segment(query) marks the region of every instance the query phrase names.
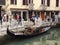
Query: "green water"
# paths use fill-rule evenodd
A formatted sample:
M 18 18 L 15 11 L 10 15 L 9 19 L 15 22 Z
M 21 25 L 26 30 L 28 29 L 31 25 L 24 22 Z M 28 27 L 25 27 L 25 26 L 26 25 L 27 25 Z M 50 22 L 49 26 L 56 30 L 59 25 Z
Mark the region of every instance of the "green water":
M 25 38 L 15 39 L 11 38 L 8 36 L 0 37 L 0 45 L 59 45 L 60 43 L 60 28 L 55 28 L 51 29 L 45 33 L 40 35 L 29 38 Z

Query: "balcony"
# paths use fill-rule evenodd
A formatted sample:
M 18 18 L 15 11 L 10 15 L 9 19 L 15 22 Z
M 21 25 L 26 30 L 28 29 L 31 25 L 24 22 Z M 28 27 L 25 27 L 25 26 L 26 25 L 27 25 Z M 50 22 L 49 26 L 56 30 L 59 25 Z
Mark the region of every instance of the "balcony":
M 31 10 L 33 10 L 34 6 L 34 4 L 32 3 L 28 5 L 28 9 Z
M 40 5 L 39 9 L 44 11 L 45 9 L 46 11 L 47 7 L 45 4 L 41 4 L 43 5 Z

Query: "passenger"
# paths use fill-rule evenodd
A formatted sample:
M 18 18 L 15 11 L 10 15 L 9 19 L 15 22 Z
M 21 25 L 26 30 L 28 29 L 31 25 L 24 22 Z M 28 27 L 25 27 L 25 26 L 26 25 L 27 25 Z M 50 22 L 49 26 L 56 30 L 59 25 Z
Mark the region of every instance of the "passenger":
M 55 20 L 55 15 L 53 15 L 51 16 L 53 23 Z
M 35 15 L 33 13 L 31 20 L 35 25 Z
M 5 12 L 4 17 L 4 21 L 7 21 L 7 14 Z
M 7 23 L 9 18 L 7 14 Z
M 55 22 L 58 23 L 58 15 L 55 15 Z
M 47 21 L 50 21 L 50 16 L 48 16 L 46 17 Z
M 35 18 L 35 26 L 36 24 L 39 28 L 42 24 L 42 19 L 40 15 L 39 17 Z
M 14 17 L 12 13 L 9 17 L 10 23 L 11 23 L 13 19 L 14 21 Z
M 39 18 L 37 14 L 35 17 L 35 25 L 38 25 L 39 21 Z
M 36 15 L 35 18 L 38 19 L 38 15 Z
M 5 21 L 5 17 L 4 14 L 2 18 L 3 20 L 4 21 Z
M 19 14 L 19 18 L 18 25 L 21 21 L 21 16 Z
M 7 14 L 4 14 L 4 16 L 2 16 L 2 20 L 5 21 L 7 21 L 7 23 L 9 18 Z
M 41 26 L 43 22 L 41 16 L 41 14 L 38 18 L 38 26 Z
M 19 15 L 17 13 L 16 15 L 16 19 L 18 22 L 19 18 Z

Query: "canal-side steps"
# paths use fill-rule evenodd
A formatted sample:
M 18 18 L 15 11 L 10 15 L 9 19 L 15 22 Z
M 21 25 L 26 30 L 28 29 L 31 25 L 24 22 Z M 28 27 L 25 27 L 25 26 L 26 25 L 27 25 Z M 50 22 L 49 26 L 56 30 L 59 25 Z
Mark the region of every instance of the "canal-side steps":
M 0 23 L 0 36 L 3 36 L 7 34 L 6 31 L 7 33 L 7 26 L 9 22 L 3 22 L 2 25 Z M 11 25 L 10 23 L 9 29 L 12 30 L 10 29 L 15 29 L 16 27 L 16 25 L 13 25 L 17 23 L 15 23 L 13 24 L 13 21 Z M 18 25 L 17 25 L 18 27 L 20 26 Z
M 18 21 L 13 20 L 13 22 L 12 20 L 10 24 L 10 21 L 6 22 L 2 22 L 2 26 L 0 22 L 0 36 L 3 36 L 7 34 L 6 32 L 7 28 L 7 25 L 11 25 L 9 26 L 11 30 L 12 29 L 13 29 L 15 25 L 16 24 L 18 24 L 16 22 Z M 19 26 L 18 25 L 18 27 L 19 27 Z
M 0 23 L 0 36 L 2 36 L 6 35 L 6 33 L 7 23 L 5 22 L 3 22 L 2 25 Z
M 0 26 L 0 36 L 8 35 L 7 34 L 7 27 L 2 26 L 2 28 L 0 24 Z M 15 27 L 9 27 L 10 30 L 14 30 L 19 28 L 20 26 L 18 24 L 18 27 L 14 26 Z

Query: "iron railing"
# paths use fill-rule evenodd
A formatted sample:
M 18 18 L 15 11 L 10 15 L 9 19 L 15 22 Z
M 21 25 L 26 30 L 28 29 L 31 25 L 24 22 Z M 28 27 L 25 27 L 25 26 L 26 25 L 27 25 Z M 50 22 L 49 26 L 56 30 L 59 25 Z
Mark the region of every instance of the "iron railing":
M 39 9 L 40 7 L 40 10 L 46 10 L 47 8 L 48 7 L 44 4 L 40 5 Z
M 29 10 L 33 10 L 34 6 L 34 4 L 32 3 L 28 5 Z

